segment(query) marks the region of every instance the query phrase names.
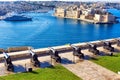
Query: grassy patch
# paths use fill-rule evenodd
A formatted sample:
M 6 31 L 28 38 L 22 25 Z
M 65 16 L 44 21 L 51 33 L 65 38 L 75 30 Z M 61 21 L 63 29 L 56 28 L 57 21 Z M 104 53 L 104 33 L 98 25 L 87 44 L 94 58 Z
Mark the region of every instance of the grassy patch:
M 92 61 L 110 70 L 116 73 L 119 71 L 120 71 L 120 54 L 116 54 L 118 55 L 110 56 L 102 56 L 97 59 L 99 60 L 90 60 Z
M 56 65 L 58 66 L 45 68 L 38 69 L 32 72 L 24 73 L 19 73 L 6 76 L 1 77 L 0 76 L 0 80 L 2 80 L 1 78 L 3 78 L 3 80 L 76 80 L 81 80 L 81 79 L 72 73 L 62 66 L 60 65 Z

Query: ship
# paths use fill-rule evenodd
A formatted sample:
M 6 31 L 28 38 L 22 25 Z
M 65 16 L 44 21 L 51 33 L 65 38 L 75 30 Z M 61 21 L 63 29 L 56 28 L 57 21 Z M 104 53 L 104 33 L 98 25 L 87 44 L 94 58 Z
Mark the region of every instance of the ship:
M 7 15 L 4 19 L 4 21 L 32 21 L 32 18 L 30 17 L 28 17 L 24 15 L 16 14 L 10 14 L 12 13 L 8 14 Z

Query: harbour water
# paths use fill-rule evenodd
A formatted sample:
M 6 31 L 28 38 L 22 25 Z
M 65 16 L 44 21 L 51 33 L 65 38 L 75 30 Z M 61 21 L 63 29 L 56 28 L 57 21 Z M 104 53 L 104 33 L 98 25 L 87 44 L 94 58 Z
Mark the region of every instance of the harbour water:
M 77 43 L 90 41 L 106 39 L 115 38 L 120 37 L 120 23 L 112 24 L 95 24 L 89 23 L 82 21 L 75 20 L 69 19 L 55 18 L 57 17 L 52 16 L 52 12 L 51 11 L 47 13 L 23 13 L 25 14 L 32 17 L 34 19 L 31 21 L 24 21 L 20 22 L 16 21 L 17 22 L 5 21 L 0 21 L 0 48 L 5 48 L 19 46 L 31 46 L 35 48 L 39 48 L 55 46 L 68 44 L 71 43 Z

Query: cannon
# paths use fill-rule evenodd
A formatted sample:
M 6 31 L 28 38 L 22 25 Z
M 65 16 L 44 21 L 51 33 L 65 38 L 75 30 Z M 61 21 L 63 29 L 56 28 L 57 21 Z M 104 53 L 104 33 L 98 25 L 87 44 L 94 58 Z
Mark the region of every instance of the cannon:
M 79 47 L 73 46 L 75 45 L 70 45 L 73 49 L 73 55 L 79 57 L 80 59 L 84 59 L 84 55 L 81 51 L 81 48 Z
M 30 58 L 31 64 L 35 67 L 40 67 L 40 61 L 38 59 L 37 53 L 36 55 L 30 48 L 29 51 L 29 52 L 31 56 L 31 60 Z
M 116 39 L 117 41 L 117 46 L 119 46 L 120 48 L 120 39 Z
M 13 73 L 14 69 L 14 66 L 13 66 L 11 58 L 7 53 L 3 52 L 4 58 L 5 64 L 4 62 L 5 68 L 7 71 L 12 71 Z
M 97 46 L 89 43 L 88 45 L 89 47 L 88 51 L 91 52 L 96 55 L 99 55 L 99 50 L 97 50 Z
M 56 49 L 50 48 L 49 55 L 50 53 L 51 59 L 52 59 L 56 61 L 54 62 L 61 63 L 61 57 L 58 55 L 58 51 L 54 50 Z
M 112 47 L 110 42 L 104 42 L 103 44 L 103 48 L 109 50 L 111 52 L 115 51 L 114 50 L 114 47 Z

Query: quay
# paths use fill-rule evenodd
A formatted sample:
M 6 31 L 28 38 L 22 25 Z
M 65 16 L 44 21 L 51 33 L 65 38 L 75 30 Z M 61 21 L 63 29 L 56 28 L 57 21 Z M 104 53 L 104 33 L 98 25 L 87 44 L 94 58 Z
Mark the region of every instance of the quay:
M 76 20 L 84 21 L 89 23 L 98 24 L 108 24 L 119 23 L 119 21 L 111 22 L 101 22 L 88 19 L 82 18 L 74 18 L 68 17 L 64 17 L 56 16 L 59 18 L 71 19 Z M 54 14 L 53 16 L 55 16 Z
M 95 22 L 92 20 L 84 19 L 80 18 L 76 18 L 64 17 L 58 17 L 61 18 L 70 19 L 79 20 L 92 23 L 96 23 L 97 24 L 99 22 Z M 54 14 L 53 16 L 55 16 Z

